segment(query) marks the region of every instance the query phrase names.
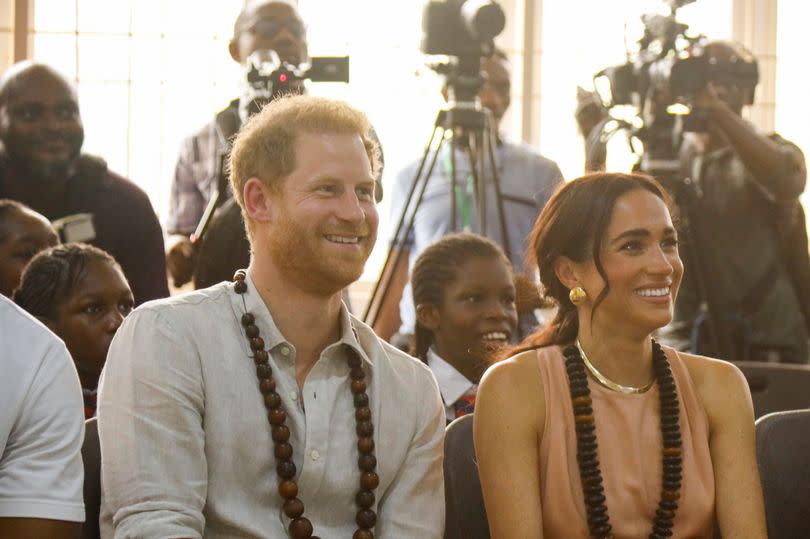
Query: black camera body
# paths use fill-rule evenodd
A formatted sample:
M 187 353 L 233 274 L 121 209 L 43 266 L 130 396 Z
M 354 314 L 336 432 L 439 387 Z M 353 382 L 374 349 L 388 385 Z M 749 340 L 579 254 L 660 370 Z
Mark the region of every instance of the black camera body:
M 452 91 L 454 100 L 461 102 L 473 102 L 484 81 L 480 71 L 480 58 L 491 55 L 494 51 L 494 38 L 502 32 L 505 26 L 505 15 L 499 4 L 493 0 L 432 0 L 427 3 L 423 11 L 421 51 L 429 55 L 443 55 L 454 57 L 451 62 L 434 64 L 429 67 L 446 77 L 448 89 Z
M 244 94 L 241 101 L 248 105 L 248 115 L 258 112 L 264 104 L 281 95 L 299 93 L 303 92 L 303 81 L 308 80 L 315 82 L 349 82 L 349 57 L 311 57 L 308 62 L 298 66 L 282 61 L 274 50 L 256 50 L 248 57 L 245 66 L 245 84 Z

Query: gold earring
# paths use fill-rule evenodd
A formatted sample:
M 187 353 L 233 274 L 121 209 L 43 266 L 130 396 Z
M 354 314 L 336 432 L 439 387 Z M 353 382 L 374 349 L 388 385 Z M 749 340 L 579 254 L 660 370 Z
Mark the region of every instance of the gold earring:
M 569 293 L 569 299 L 574 305 L 578 305 L 585 301 L 587 294 L 585 290 L 582 287 L 578 286 L 571 289 Z

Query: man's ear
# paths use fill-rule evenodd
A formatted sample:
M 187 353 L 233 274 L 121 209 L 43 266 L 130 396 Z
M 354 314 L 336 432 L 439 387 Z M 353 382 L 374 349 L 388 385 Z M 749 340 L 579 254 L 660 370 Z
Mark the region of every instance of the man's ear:
M 437 331 L 440 327 L 440 315 L 436 306 L 431 304 L 420 304 L 416 306 L 416 319 L 419 324 L 430 331 Z
M 243 189 L 243 196 L 245 213 L 251 220 L 260 223 L 267 223 L 272 221 L 274 208 L 273 201 L 274 196 L 270 187 L 266 185 L 257 177 L 251 177 L 245 183 Z
M 573 261 L 567 257 L 561 255 L 554 263 L 554 272 L 558 279 L 566 288 L 570 289 L 581 285 L 579 266 Z

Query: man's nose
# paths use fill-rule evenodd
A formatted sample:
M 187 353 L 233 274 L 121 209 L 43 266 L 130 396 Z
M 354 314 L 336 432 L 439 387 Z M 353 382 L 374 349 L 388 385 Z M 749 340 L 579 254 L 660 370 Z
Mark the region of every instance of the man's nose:
M 357 194 L 352 190 L 348 190 L 339 200 L 338 217 L 342 220 L 354 223 L 362 223 L 366 218 L 365 210 Z

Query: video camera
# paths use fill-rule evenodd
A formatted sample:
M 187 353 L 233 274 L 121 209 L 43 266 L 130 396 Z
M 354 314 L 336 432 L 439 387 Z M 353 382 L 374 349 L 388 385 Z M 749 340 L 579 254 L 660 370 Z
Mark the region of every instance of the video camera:
M 453 57 L 450 62 L 434 64 L 429 67 L 446 77 L 448 88 L 452 93 L 454 100 L 461 102 L 473 102 L 484 81 L 480 71 L 480 58 L 491 55 L 494 51 L 494 38 L 502 32 L 505 26 L 505 15 L 499 4 L 493 0 L 434 0 L 427 3 L 424 9 L 422 22 L 423 36 L 420 50 L 427 55 L 445 55 Z
M 248 116 L 258 112 L 264 104 L 279 96 L 291 93 L 301 93 L 303 89 L 303 81 L 308 80 L 315 82 L 349 82 L 349 57 L 311 57 L 308 62 L 298 66 L 282 61 L 274 50 L 264 49 L 255 51 L 249 55 L 245 64 L 245 85 L 241 101 L 247 108 Z
M 600 96 L 608 109 L 619 105 L 632 105 L 639 109 L 646 128 L 651 128 L 650 124 L 656 122 L 669 127 L 673 122 L 666 109 L 675 104 L 693 104 L 698 93 L 711 82 L 748 89 L 749 105 L 753 101 L 754 89 L 759 79 L 757 63 L 754 59 L 740 59 L 733 63 L 719 63 L 703 53 L 704 35 L 688 35 L 688 25 L 677 21 L 676 14 L 678 9 L 697 0 L 668 0 L 669 14 L 646 14 L 641 17 L 644 29 L 635 58 L 621 65 L 605 68 L 593 76 L 596 89 L 604 88 L 599 79 L 607 79 L 609 96 L 600 91 Z M 704 131 L 705 126 L 699 114 L 693 117 L 685 115 L 683 130 Z

